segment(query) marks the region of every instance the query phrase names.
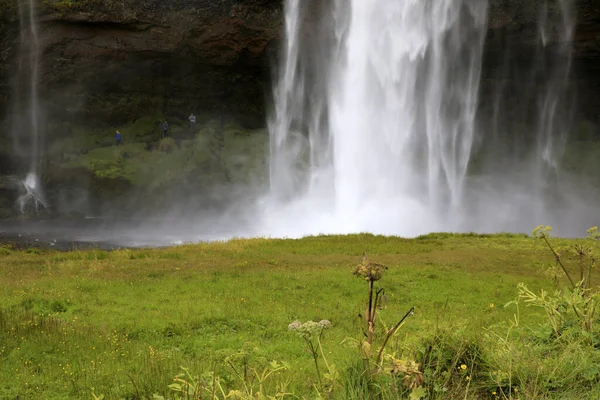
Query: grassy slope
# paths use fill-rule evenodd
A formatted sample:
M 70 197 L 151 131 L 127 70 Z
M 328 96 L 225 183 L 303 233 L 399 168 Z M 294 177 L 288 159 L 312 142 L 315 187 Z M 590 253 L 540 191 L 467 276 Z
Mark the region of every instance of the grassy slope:
M 115 146 L 114 129 L 106 129 L 94 131 L 81 129 L 69 137 L 55 141 L 48 152 L 51 156 L 60 158 L 60 165 L 63 169 L 84 167 L 99 177 L 108 178 L 123 178 L 136 186 L 143 187 L 156 186 L 166 182 L 171 182 L 197 166 L 206 166 L 215 161 L 214 157 L 219 157 L 224 165 L 219 166 L 224 169 L 235 179 L 241 169 L 243 173 L 236 181 L 246 181 L 251 174 L 264 175 L 263 167 L 268 141 L 268 136 L 265 130 L 245 130 L 234 124 L 227 124 L 222 128 L 223 144 L 215 143 L 215 138 L 221 130 L 217 121 L 211 120 L 197 126 L 194 131 L 189 131 L 185 123 L 172 124 L 169 135 L 178 138 L 181 142 L 179 148 L 171 138 L 161 139 L 161 133 L 157 121 L 164 120 L 159 116 L 150 116 L 139 119 L 131 124 L 120 127 L 124 143 L 120 146 Z
M 358 332 L 355 316 L 365 308 L 366 284 L 350 274 L 365 248 L 371 259 L 391 267 L 381 282 L 389 296 L 387 309 L 380 316 L 390 324 L 414 304 L 417 313 L 402 329 L 401 340 L 416 344 L 439 327 L 477 338 L 494 325 L 491 332 L 505 332 L 504 323 L 513 317 L 514 307 L 501 307 L 515 297 L 517 283 L 525 282 L 533 289 L 553 287 L 540 268 L 552 261 L 541 244 L 526 236 L 472 236 L 436 234 L 412 240 L 367 235 L 312 237 L 299 240 L 244 240 L 161 249 L 122 250 L 113 252 L 93 251 L 63 253 L 3 251 L 0 255 L 0 303 L 4 312 L 0 318 L 0 398 L 90 398 L 90 387 L 110 398 L 134 398 L 138 392 L 145 398 L 153 393 L 168 394 L 167 386 L 184 365 L 198 374 L 216 368 L 226 375 L 227 366 L 210 361 L 248 347 L 256 365 L 271 359 L 290 362 L 293 391 L 309 393 L 315 372 L 301 340 L 286 330 L 292 320 L 328 319 L 333 323 L 324 340 L 325 351 L 340 369 L 349 366 L 356 357 L 355 351 L 340 343 Z M 525 309 L 522 318 L 535 326 L 540 317 Z M 32 318 L 39 313 L 52 314 L 55 318 Z

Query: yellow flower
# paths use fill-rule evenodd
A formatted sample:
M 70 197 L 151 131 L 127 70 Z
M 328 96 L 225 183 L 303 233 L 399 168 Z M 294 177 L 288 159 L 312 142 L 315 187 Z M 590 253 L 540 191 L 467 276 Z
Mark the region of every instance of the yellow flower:
M 490 308 L 494 308 L 495 307 L 494 303 L 491 303 L 490 306 Z
M 466 370 L 467 368 L 468 367 L 464 364 L 461 364 L 460 368 L 463 370 Z
M 496 391 L 493 391 L 492 394 L 495 395 L 497 394 Z
M 466 379 L 468 382 L 470 380 L 470 376 L 466 376 L 465 380 Z

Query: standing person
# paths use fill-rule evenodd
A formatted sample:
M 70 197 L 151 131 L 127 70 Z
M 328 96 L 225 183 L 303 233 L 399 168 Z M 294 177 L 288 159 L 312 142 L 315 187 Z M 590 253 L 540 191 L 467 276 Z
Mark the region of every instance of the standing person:
M 189 129 L 192 130 L 195 128 L 196 120 L 195 114 L 191 113 L 188 119 L 189 119 Z
M 162 125 L 163 138 L 165 138 L 167 136 L 168 132 L 168 128 L 169 126 L 167 121 L 164 121 Z
M 121 134 L 119 130 L 116 130 L 116 134 L 115 136 L 116 140 L 116 144 L 117 146 L 121 144 Z

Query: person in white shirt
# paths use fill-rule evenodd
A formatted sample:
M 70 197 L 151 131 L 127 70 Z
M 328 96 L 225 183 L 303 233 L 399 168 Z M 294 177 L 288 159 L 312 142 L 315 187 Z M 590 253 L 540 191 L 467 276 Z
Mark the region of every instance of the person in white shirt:
M 188 119 L 189 121 L 189 129 L 191 130 L 195 128 L 196 120 L 196 116 L 192 113 L 191 113 Z

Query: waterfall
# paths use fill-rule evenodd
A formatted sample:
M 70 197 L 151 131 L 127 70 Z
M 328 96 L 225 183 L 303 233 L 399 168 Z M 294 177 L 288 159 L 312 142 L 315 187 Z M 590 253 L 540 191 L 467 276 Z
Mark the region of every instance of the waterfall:
M 400 224 L 413 214 L 412 208 L 430 218 L 446 223 L 448 217 L 461 202 L 473 139 L 482 49 L 486 28 L 487 6 L 485 1 L 446 0 L 433 2 L 380 0 L 367 2 L 357 0 L 352 2 L 352 15 L 347 29 L 344 59 L 335 66 L 338 79 L 331 92 L 331 133 L 334 143 L 336 206 L 346 210 L 344 214 L 357 216 L 364 207 L 376 210 L 385 204 L 386 213 L 379 216 L 378 226 L 399 208 L 407 207 L 408 213 L 402 213 L 396 223 Z M 373 219 L 373 211 L 364 217 Z M 338 8 L 347 6 L 340 1 Z
M 345 231 L 368 230 L 384 233 L 415 233 L 451 222 L 456 209 L 461 205 L 471 148 L 473 142 L 482 49 L 486 30 L 487 6 L 486 1 L 448 0 L 436 2 L 379 0 L 366 2 L 359 0 L 333 2 L 329 10 L 321 12 L 321 25 L 328 27 L 329 37 L 321 37 L 310 43 L 301 43 L 302 17 L 311 3 L 289 0 L 286 4 L 286 39 L 278 84 L 275 91 L 275 111 L 270 126 L 272 138 L 271 169 L 272 193 L 290 205 L 301 207 L 294 214 L 309 212 L 311 223 L 324 225 L 312 228 L 324 231 Z M 315 42 L 329 50 L 314 54 Z
M 507 145 L 506 138 L 517 134 L 498 125 L 490 129 L 483 129 L 478 122 L 483 47 L 487 30 L 488 1 L 481 0 L 331 0 L 318 11 L 318 19 L 307 17 L 313 1 L 287 0 L 285 43 L 274 93 L 275 105 L 269 124 L 271 136 L 271 194 L 264 206 L 263 229 L 270 234 L 290 236 L 321 233 L 370 232 L 384 234 L 414 235 L 436 230 L 528 231 L 537 224 L 551 221 L 552 206 L 538 207 L 537 201 L 545 202 L 547 194 L 543 191 L 557 174 L 568 128 L 557 109 L 564 100 L 570 69 L 570 49 L 573 32 L 572 0 L 557 0 L 561 22 L 551 25 L 563 27 L 556 32 L 546 28 L 550 7 L 541 7 L 539 28 L 541 51 L 547 53 L 548 34 L 558 35 L 555 60 L 537 57 L 542 66 L 543 87 L 535 87 L 534 139 L 525 144 Z M 471 172 L 474 155 L 485 158 L 479 171 Z M 511 118 L 497 112 L 495 118 Z M 526 177 L 517 181 L 513 174 Z M 508 102 L 497 98 L 497 104 Z
M 17 201 L 21 212 L 25 212 L 30 203 L 37 212 L 40 206 L 46 207 L 40 180 L 39 166 L 41 151 L 43 145 L 42 140 L 38 88 L 40 65 L 40 45 L 34 0 L 19 0 L 20 32 L 20 48 L 18 69 L 15 81 L 12 134 L 15 153 L 26 164 L 27 172 L 26 177 L 21 181 L 23 193 Z
M 269 128 L 271 135 L 271 155 L 270 170 L 272 186 L 277 189 L 272 192 L 279 200 L 288 201 L 296 197 L 299 191 L 305 191 L 328 180 L 318 179 L 330 166 L 331 161 L 329 144 L 330 138 L 326 126 L 328 92 L 325 88 L 329 78 L 330 49 L 327 45 L 328 39 L 327 35 L 328 21 L 312 21 L 313 35 L 313 42 L 303 44 L 300 33 L 302 22 L 306 17 L 307 7 L 311 0 L 287 0 L 285 26 L 284 45 L 278 83 L 274 91 L 275 111 L 269 122 Z M 315 7 L 320 12 L 331 16 L 326 7 Z

